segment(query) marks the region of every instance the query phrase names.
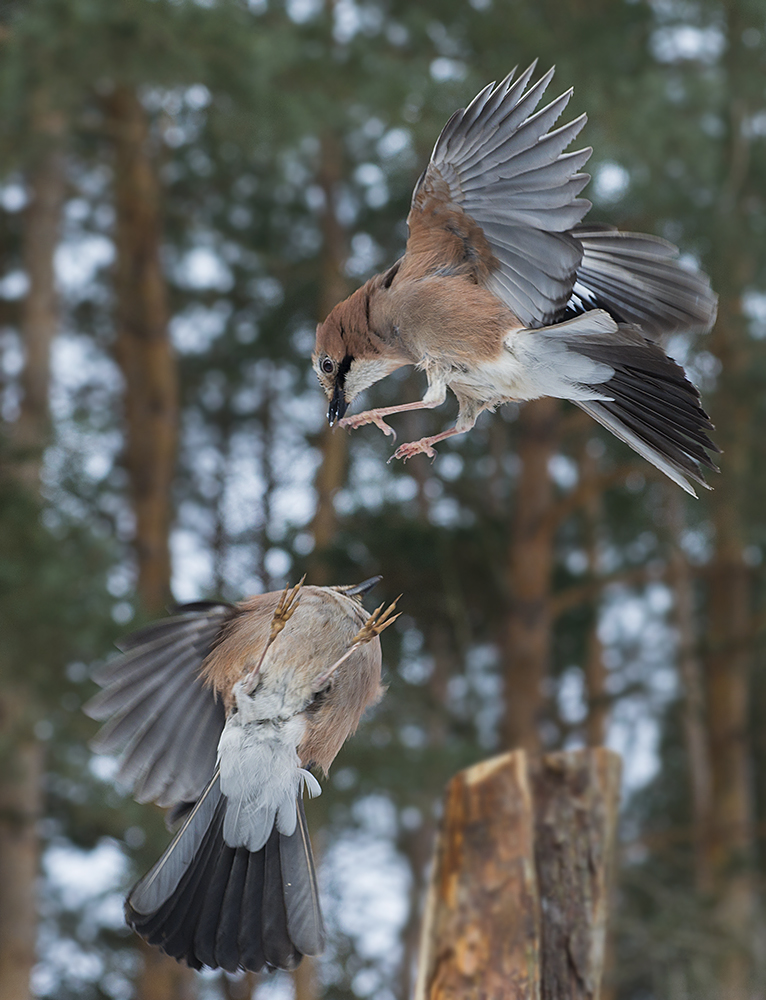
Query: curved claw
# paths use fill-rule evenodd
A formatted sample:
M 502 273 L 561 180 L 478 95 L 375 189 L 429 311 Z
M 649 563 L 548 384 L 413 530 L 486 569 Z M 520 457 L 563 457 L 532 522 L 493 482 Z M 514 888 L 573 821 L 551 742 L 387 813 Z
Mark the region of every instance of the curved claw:
M 338 426 L 350 429 L 356 429 L 367 424 L 372 423 L 382 431 L 387 436 L 389 436 L 396 440 L 396 433 L 394 429 L 384 421 L 381 415 L 374 410 L 367 411 L 344 418 L 338 422 Z
M 393 614 L 398 602 L 402 595 L 401 594 L 383 611 L 384 605 L 382 604 L 371 614 L 354 640 L 354 643 L 365 643 L 370 641 L 376 636 L 378 636 L 400 616 L 401 612 L 394 615 Z
M 306 578 L 305 574 L 292 589 L 287 584 L 280 598 L 272 618 L 269 637 L 257 663 L 242 680 L 241 687 L 244 694 L 248 695 L 252 694 L 258 684 L 259 673 L 269 649 L 295 612 L 300 599 L 300 592 Z
M 421 439 L 420 441 L 403 443 L 388 460 L 389 464 L 394 459 L 406 460 L 422 453 L 433 459 L 436 457 L 436 452 L 427 439 Z
M 321 675 L 314 679 L 312 687 L 315 692 L 321 690 L 341 665 L 359 648 L 381 634 L 387 628 L 399 617 L 401 613 L 393 614 L 398 601 L 403 595 L 399 595 L 385 611 L 383 603 L 372 613 L 352 641 L 351 645 L 339 659 Z
M 306 573 L 291 590 L 287 584 L 281 596 L 273 616 L 271 626 L 270 641 L 273 641 L 284 628 L 287 623 L 292 616 L 298 605 L 300 592 L 306 577 Z

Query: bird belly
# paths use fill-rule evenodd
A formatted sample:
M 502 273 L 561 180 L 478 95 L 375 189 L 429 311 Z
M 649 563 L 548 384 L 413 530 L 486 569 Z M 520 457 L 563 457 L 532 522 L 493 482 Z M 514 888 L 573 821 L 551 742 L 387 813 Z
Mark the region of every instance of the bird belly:
M 575 400 L 609 399 L 600 386 L 615 374 L 611 365 L 596 361 L 576 351 L 579 338 L 602 332 L 597 324 L 616 326 L 606 314 L 599 312 L 560 324 L 536 330 L 512 330 L 506 336 L 499 354 L 491 360 L 478 363 L 458 372 L 449 379 L 449 384 L 457 394 L 482 403 L 484 409 L 511 400 L 531 400 L 545 396 Z

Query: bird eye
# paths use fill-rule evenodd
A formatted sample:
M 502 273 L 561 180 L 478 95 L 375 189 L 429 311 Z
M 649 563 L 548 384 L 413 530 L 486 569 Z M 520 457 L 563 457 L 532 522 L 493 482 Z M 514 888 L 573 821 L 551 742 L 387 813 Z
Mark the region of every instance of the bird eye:
M 332 374 L 334 370 L 335 366 L 333 361 L 329 357 L 325 357 L 321 363 L 321 367 L 323 372 L 327 374 Z

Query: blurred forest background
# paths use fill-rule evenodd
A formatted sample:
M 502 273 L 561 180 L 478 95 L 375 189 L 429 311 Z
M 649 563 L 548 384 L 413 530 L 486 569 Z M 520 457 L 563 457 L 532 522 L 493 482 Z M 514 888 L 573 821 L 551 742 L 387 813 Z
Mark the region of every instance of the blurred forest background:
M 410 997 L 422 893 L 443 784 L 456 769 L 505 748 L 568 748 L 606 743 L 625 755 L 624 804 L 605 997 L 609 1000 L 743 1000 L 766 995 L 764 918 L 766 546 L 766 8 L 759 0 L 112 0 L 8 0 L 0 5 L 0 395 L 4 424 L 0 460 L 0 996 L 45 998 L 290 998 Z M 548 99 L 574 84 L 571 117 L 587 109 L 593 219 L 666 236 L 709 272 L 721 300 L 717 327 L 694 343 L 680 333 L 668 346 L 701 388 L 724 452 L 713 492 L 693 501 L 573 408 L 548 400 L 482 417 L 476 430 L 441 446 L 438 459 L 386 465 L 392 446 L 376 429 L 329 432 L 325 403 L 309 364 L 314 327 L 336 301 L 402 252 L 410 192 L 441 127 L 482 85 L 535 58 L 559 69 Z M 113 763 L 91 757 L 86 744 L 96 727 L 79 710 L 93 690 L 88 671 L 119 635 L 161 612 L 172 599 L 237 598 L 295 580 L 306 570 L 311 582 L 351 583 L 381 572 L 386 600 L 403 590 L 405 614 L 384 639 L 388 695 L 338 759 L 323 796 L 309 805 L 330 932 L 328 953 L 296 974 L 256 978 L 191 973 L 141 946 L 122 924 L 122 894 L 168 840 L 159 811 L 124 798 L 112 784 Z M 393 376 L 367 395 L 369 405 L 419 398 L 422 375 Z M 396 417 L 400 441 L 446 427 L 447 411 Z

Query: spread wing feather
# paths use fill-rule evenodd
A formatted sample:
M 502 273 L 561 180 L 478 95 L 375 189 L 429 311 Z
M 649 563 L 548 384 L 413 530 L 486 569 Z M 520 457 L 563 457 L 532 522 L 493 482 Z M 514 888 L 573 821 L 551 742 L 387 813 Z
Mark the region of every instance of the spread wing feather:
M 415 189 L 409 223 L 412 232 L 423 222 L 422 210 L 431 198 L 444 197 L 442 186 L 446 183 L 451 201 L 482 227 L 494 257 L 485 263 L 494 272 L 488 286 L 527 327 L 538 327 L 553 320 L 569 299 L 583 249 L 565 232 L 581 221 L 591 203 L 577 196 L 589 178 L 579 171 L 590 155 L 591 149 L 563 154 L 585 123 L 584 115 L 553 131 L 549 131 L 571 98 L 571 89 L 538 111 L 537 107 L 553 75 L 552 69 L 526 90 L 535 67 L 533 63 L 514 83 L 512 72 L 501 84 L 487 86 L 464 111 L 456 112 L 438 139 L 428 168 Z
M 466 108 L 455 113 L 439 136 L 428 167 L 416 186 L 408 222 L 412 233 L 434 221 L 426 210 L 434 199 L 449 200 L 451 210 L 459 209 L 480 226 L 489 246 L 466 246 L 466 260 L 480 261 L 483 266 L 475 275 L 530 329 L 569 319 L 587 309 L 606 308 L 617 321 L 639 324 L 646 335 L 656 337 L 681 329 L 696 331 L 709 329 L 716 316 L 716 299 L 704 274 L 677 262 L 678 250 L 664 240 L 640 234 L 618 232 L 610 227 L 580 223 L 591 204 L 578 196 L 590 177 L 581 171 L 593 151 L 589 148 L 565 153 L 587 120 L 583 115 L 556 129 L 552 128 L 572 97 L 570 89 L 539 110 L 538 105 L 553 76 L 552 68 L 529 87 L 535 63 L 514 80 L 515 70 L 498 85 L 487 85 Z M 439 215 L 448 227 L 448 211 Z
M 639 329 L 621 324 L 613 336 L 580 341 L 570 345 L 573 351 L 613 368 L 613 376 L 598 385 L 605 398 L 601 400 L 574 400 L 581 408 L 690 493 L 694 494 L 689 479 L 707 488 L 702 472 L 703 467 L 717 471 L 706 450 L 717 452 L 717 448 L 706 432 L 713 427 L 701 405 L 697 389 L 686 379 L 683 369 L 665 354 L 659 346 L 643 336 Z
M 131 789 L 139 801 L 155 801 L 164 807 L 198 799 L 214 771 L 218 742 L 226 719 L 223 706 L 199 677 L 199 669 L 233 610 L 226 604 L 200 604 L 138 631 L 121 642 L 124 653 L 94 671 L 94 678 L 104 689 L 85 706 L 86 713 L 99 720 L 109 719 L 96 736 L 92 745 L 98 752 L 122 754 L 117 779 Z

